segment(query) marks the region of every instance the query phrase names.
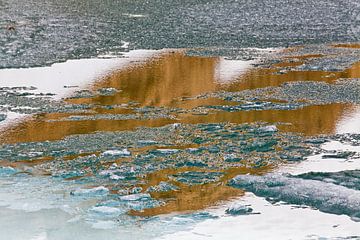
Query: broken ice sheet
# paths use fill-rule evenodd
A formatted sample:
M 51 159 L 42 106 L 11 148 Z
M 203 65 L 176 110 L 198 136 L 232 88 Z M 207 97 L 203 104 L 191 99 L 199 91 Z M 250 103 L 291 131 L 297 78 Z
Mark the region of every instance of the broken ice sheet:
M 270 198 L 276 201 L 283 201 L 291 204 L 311 206 L 327 213 L 338 214 L 344 214 L 350 216 L 354 221 L 358 221 L 358 216 L 360 212 L 360 191 L 348 188 L 344 186 L 336 185 L 327 181 L 311 180 L 304 177 L 304 179 L 298 178 L 294 178 L 280 174 L 269 174 L 264 176 L 239 175 L 230 181 L 228 185 L 239 188 L 242 188 L 259 196 Z

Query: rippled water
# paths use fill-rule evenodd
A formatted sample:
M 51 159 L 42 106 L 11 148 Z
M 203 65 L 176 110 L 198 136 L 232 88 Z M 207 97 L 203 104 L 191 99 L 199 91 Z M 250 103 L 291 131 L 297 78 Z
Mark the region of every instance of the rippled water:
M 203 47 L 218 49 L 210 54 L 230 55 L 240 57 L 251 57 L 251 55 L 243 55 L 239 53 L 239 48 L 250 47 L 282 47 L 313 43 L 327 43 L 337 41 L 355 41 L 360 37 L 356 27 L 358 14 L 358 6 L 356 1 L 329 1 L 319 0 L 291 1 L 283 0 L 274 2 L 270 0 L 249 1 L 239 0 L 224 1 L 220 0 L 212 1 L 205 0 L 189 1 L 178 0 L 166 1 L 129 1 L 125 0 L 107 1 L 92 0 L 88 1 L 49 1 L 30 0 L 19 2 L 15 0 L 0 1 L 0 68 L 48 65 L 54 62 L 77 58 L 93 57 L 110 54 L 115 55 L 128 49 L 149 49 Z

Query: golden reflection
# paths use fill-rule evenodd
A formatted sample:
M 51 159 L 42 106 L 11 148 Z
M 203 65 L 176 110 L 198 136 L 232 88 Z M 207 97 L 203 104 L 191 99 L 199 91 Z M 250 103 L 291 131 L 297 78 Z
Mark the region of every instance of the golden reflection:
M 275 64 L 272 68 L 252 68 L 231 83 L 226 85 L 219 84 L 215 71 L 220 58 L 192 57 L 186 56 L 181 52 L 174 52 L 152 60 L 143 65 L 136 66 L 125 70 L 115 72 L 93 85 L 91 90 L 96 90 L 102 88 L 114 88 L 120 91 L 110 96 L 98 96 L 90 98 L 75 98 L 65 100 L 72 103 L 83 103 L 95 105 L 90 112 L 75 115 L 114 114 L 136 114 L 136 108 L 147 106 L 179 108 L 189 110 L 199 106 L 210 105 L 232 105 L 237 104 L 215 98 L 197 99 L 188 98 L 202 94 L 221 90 L 228 91 L 235 91 L 273 86 L 278 86 L 286 82 L 297 81 L 321 81 L 332 83 L 341 78 L 360 78 L 360 63 L 355 64 L 349 69 L 342 72 L 300 71 L 290 70 L 279 72 L 280 68 L 289 68 L 301 65 L 304 58 L 322 57 L 318 55 L 297 56 L 292 58 L 286 58 L 283 62 Z M 145 120 L 136 119 L 122 120 L 108 120 L 104 119 L 92 120 L 70 121 L 65 119 L 74 114 L 66 113 L 56 113 L 40 114 L 15 125 L 1 135 L 2 143 L 8 143 L 32 141 L 57 140 L 73 134 L 84 134 L 99 131 L 112 131 L 133 130 L 140 126 L 157 127 L 176 122 L 193 124 L 222 122 L 241 123 L 260 122 L 279 123 L 279 130 L 297 132 L 308 135 L 330 134 L 335 132 L 336 125 L 340 118 L 353 110 L 353 106 L 346 104 L 327 104 L 329 105 L 310 106 L 293 110 L 273 110 L 232 112 L 220 111 L 213 111 L 207 114 L 198 115 L 187 112 L 175 112 L 175 119 L 162 118 Z M 224 176 L 219 182 L 192 186 L 175 183 L 181 190 L 162 193 L 152 193 L 153 198 L 169 200 L 166 205 L 140 212 L 132 211 L 131 214 L 145 216 L 181 211 L 185 211 L 201 209 L 243 194 L 241 190 L 236 189 L 225 186 L 228 180 L 239 174 L 263 174 L 272 170 L 275 166 L 267 166 L 259 169 L 236 168 L 224 170 Z M 163 181 L 168 181 L 168 176 L 177 173 L 186 171 L 199 170 L 195 168 L 183 168 L 179 169 L 168 169 L 159 171 L 146 176 L 147 183 L 141 186 L 146 189 Z M 53 159 L 44 158 L 36 159 L 30 163 L 12 163 L 1 161 L 0 164 L 13 166 L 21 169 L 21 165 L 38 164 L 45 161 L 52 161 Z M 135 154 L 152 149 L 153 146 L 134 150 Z M 64 159 L 70 161 L 75 158 L 89 153 L 71 156 Z M 115 160 L 118 165 L 125 161 L 131 161 L 130 158 Z M 177 146 L 181 148 L 197 147 L 196 145 Z M 108 105 L 121 105 L 121 107 L 108 107 Z
M 168 199 L 166 205 L 154 208 L 146 209 L 142 211 L 130 211 L 130 214 L 138 216 L 151 216 L 175 212 L 180 212 L 203 209 L 212 206 L 216 203 L 240 196 L 244 193 L 242 190 L 230 187 L 226 185 L 226 182 L 231 179 L 240 174 L 252 174 L 261 175 L 270 172 L 273 168 L 270 166 L 261 168 L 253 169 L 243 167 L 226 169 L 223 176 L 219 182 L 200 185 L 191 185 L 191 186 L 174 182 L 171 183 L 179 186 L 181 190 L 161 193 L 157 192 L 151 193 L 151 196 L 156 199 Z M 148 184 L 141 186 L 145 189 L 158 184 L 162 181 L 168 181 L 168 176 L 180 172 L 202 170 L 195 168 L 182 168 L 180 169 L 169 169 L 163 170 L 150 174 L 146 177 Z
M 350 112 L 354 109 L 352 105 L 348 104 L 330 104 L 326 105 L 315 105 L 293 110 L 274 110 L 252 111 L 226 112 L 218 112 L 206 115 L 197 115 L 185 116 L 181 122 L 194 124 L 197 123 L 209 123 L 224 122 L 239 123 L 237 124 L 261 121 L 272 123 L 285 123 L 279 125 L 279 129 L 285 131 L 298 132 L 307 135 L 330 134 L 335 132 L 336 123 L 337 123 L 341 116 L 343 116 L 348 112 Z
M 110 96 L 98 96 L 91 98 L 70 99 L 66 100 L 73 103 L 89 103 L 95 106 L 90 113 L 75 114 L 78 115 L 109 114 L 135 114 L 134 107 L 125 105 L 130 102 L 138 103 L 135 107 L 147 106 L 172 107 L 190 110 L 198 106 L 209 105 L 232 105 L 236 104 L 215 98 L 186 100 L 187 97 L 220 90 L 231 91 L 260 88 L 270 86 L 278 86 L 286 82 L 297 81 L 323 81 L 332 83 L 340 78 L 360 78 L 360 63 L 355 64 L 350 68 L 342 72 L 304 71 L 295 71 L 289 70 L 279 74 L 279 67 L 298 64 L 285 59 L 283 63 L 277 64 L 272 68 L 254 68 L 249 70 L 232 83 L 222 86 L 216 78 L 215 70 L 220 58 L 191 57 L 186 56 L 181 52 L 174 52 L 154 59 L 143 65 L 138 65 L 131 68 L 113 73 L 100 81 L 95 83 L 91 90 L 103 88 L 114 88 L 120 91 Z M 111 131 L 132 130 L 140 126 L 157 127 L 176 122 L 187 123 L 228 122 L 239 123 L 259 121 L 274 122 L 283 122 L 291 124 L 280 128 L 310 135 L 324 133 L 334 133 L 336 124 L 340 117 L 347 111 L 353 111 L 349 105 L 341 104 L 330 104 L 332 105 L 312 106 L 294 110 L 278 110 L 227 112 L 212 112 L 206 115 L 198 115 L 179 113 L 174 113 L 176 119 L 163 118 L 144 120 L 137 119 L 121 120 L 110 120 L 106 119 L 69 121 L 65 119 L 73 114 L 59 113 L 39 114 L 30 119 L 15 125 L 1 134 L 2 142 L 18 142 L 52 140 L 61 139 L 69 135 L 90 133 L 98 131 Z M 104 106 L 123 104 L 121 108 L 104 108 Z
M 341 78 L 360 78 L 360 62 L 358 62 L 352 66 L 352 67 L 341 72 L 319 71 L 291 71 L 279 72 L 279 69 L 275 68 L 263 69 L 252 69 L 248 71 L 237 80 L 226 86 L 222 86 L 223 90 L 230 91 L 236 91 L 248 89 L 253 89 L 266 87 L 270 86 L 274 87 L 279 86 L 287 82 L 302 81 L 320 81 L 329 83 L 333 83 L 337 80 Z M 298 65 L 302 63 L 294 62 L 293 63 L 285 61 L 279 64 L 275 64 L 276 67 L 282 67 L 287 64 L 290 65 Z
M 103 105 L 127 103 L 130 101 L 138 102 L 143 106 L 163 106 L 171 104 L 175 100 L 180 97 L 195 96 L 203 93 L 215 91 L 217 88 L 217 84 L 214 80 L 216 66 L 219 60 L 218 58 L 190 57 L 186 56 L 182 53 L 177 52 L 170 54 L 158 59 L 155 59 L 144 65 L 137 67 L 114 73 L 102 81 L 95 84 L 93 88 L 111 87 L 122 91 L 112 96 L 100 96 L 91 99 L 91 103 L 95 103 Z

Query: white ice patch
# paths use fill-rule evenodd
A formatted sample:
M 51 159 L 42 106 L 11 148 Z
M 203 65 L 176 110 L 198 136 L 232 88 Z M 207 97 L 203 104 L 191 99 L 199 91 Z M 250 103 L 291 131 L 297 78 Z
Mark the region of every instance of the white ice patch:
M 103 58 L 103 55 L 98 58 L 86 59 L 70 60 L 60 63 L 56 63 L 50 66 L 44 67 L 25 68 L 13 69 L 0 69 L 0 87 L 34 87 L 37 89 L 29 90 L 17 90 L 20 92 L 30 92 L 34 94 L 47 93 L 56 94 L 52 96 L 47 96 L 55 100 L 59 100 L 69 96 L 76 90 L 87 88 L 95 81 L 104 77 L 113 71 L 123 69 L 135 63 L 133 62 L 141 63 L 165 51 L 166 50 L 134 50 L 123 54 L 121 57 Z M 28 115 L 24 114 L 19 114 L 12 112 L 6 112 L 7 118 L 0 122 L 0 128 L 7 126 L 21 120 Z M 123 42 L 123 48 L 127 48 L 129 43 Z
M 139 194 L 135 194 L 127 195 L 119 197 L 120 200 L 125 201 L 137 201 L 139 200 L 151 198 L 151 195 L 146 193 L 141 193 Z
M 345 114 L 342 118 L 336 125 L 336 132 L 337 134 L 350 133 L 360 133 L 360 106 L 357 106 L 356 108 L 349 113 Z
M 268 126 L 261 127 L 260 126 L 259 131 L 270 132 L 274 132 L 278 131 L 277 127 L 274 125 L 270 125 Z
M 360 169 L 360 159 L 358 158 L 351 159 L 331 158 L 325 159 L 321 157 L 325 154 L 318 154 L 309 157 L 305 160 L 297 164 L 289 164 L 282 167 L 277 170 L 277 172 L 284 173 L 289 173 L 295 175 L 311 172 L 336 172 L 348 170 L 353 170 Z M 328 151 L 348 151 L 355 152 L 360 154 L 360 146 L 353 146 L 336 141 L 331 141 L 323 144 L 321 148 Z
M 56 63 L 50 66 L 46 67 L 23 68 L 17 69 L 0 69 L 0 85 L 3 87 L 28 87 L 33 86 L 37 88 L 36 90 L 32 90 L 33 93 L 51 93 L 56 94 L 53 98 L 59 99 L 67 96 L 78 88 L 82 89 L 88 86 L 88 84 L 108 74 L 112 71 L 127 67 L 134 61 L 144 61 L 160 53 L 162 51 L 148 50 L 135 50 L 124 54 L 122 58 L 110 58 L 106 59 L 100 58 L 71 60 L 61 63 Z M 74 88 L 66 86 L 77 86 Z
M 247 71 L 255 61 L 232 60 L 228 60 L 224 58 L 220 58 L 215 69 L 215 76 L 218 82 L 222 84 L 226 84 L 230 83 L 234 80 L 235 80 Z
M 131 18 L 143 18 L 148 16 L 146 15 L 140 14 L 136 14 L 124 13 L 123 15 L 128 17 Z
M 124 149 L 120 150 L 108 150 L 102 153 L 103 156 L 130 156 L 131 154 L 131 152 L 127 149 Z
M 181 231 L 158 238 L 158 239 L 181 240 L 190 239 L 194 240 L 211 239 L 215 240 L 232 239 L 236 239 L 257 240 L 261 239 L 274 240 L 299 240 L 310 239 L 310 235 L 329 238 L 355 236 L 359 235 L 359 224 L 350 220 L 349 217 L 342 215 L 335 215 L 324 213 L 308 208 L 300 208 L 289 205 L 272 205 L 263 198 L 257 197 L 250 193 L 248 193 L 243 197 L 210 211 L 217 215 L 221 218 L 207 220 L 203 222 L 195 224 L 191 230 Z M 242 216 L 225 216 L 224 211 L 234 203 L 245 205 L 251 205 L 255 212 L 261 213 L 257 214 Z
M 179 150 L 177 149 L 157 149 L 156 151 L 162 154 L 173 154 L 179 152 Z
M 103 195 L 107 195 L 109 193 L 109 189 L 103 186 L 100 186 L 98 187 L 86 189 L 77 189 L 71 192 L 72 195 L 77 196 L 88 196 Z

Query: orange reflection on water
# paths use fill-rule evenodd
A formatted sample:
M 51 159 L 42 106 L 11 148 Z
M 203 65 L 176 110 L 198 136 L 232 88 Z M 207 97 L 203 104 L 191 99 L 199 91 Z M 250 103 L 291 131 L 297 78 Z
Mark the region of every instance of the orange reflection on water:
M 250 174 L 259 175 L 267 173 L 273 170 L 271 166 L 253 169 L 242 167 L 226 169 L 223 176 L 219 182 L 211 183 L 200 185 L 190 185 L 174 183 L 180 187 L 179 191 L 159 192 L 151 193 L 152 197 L 159 199 L 168 199 L 166 205 L 154 208 L 145 209 L 142 211 L 130 211 L 130 214 L 138 216 L 151 216 L 175 212 L 180 212 L 197 210 L 212 206 L 220 201 L 224 201 L 243 195 L 244 191 L 239 189 L 233 188 L 226 185 L 226 182 L 231 179 L 240 174 Z M 180 172 L 201 170 L 202 169 L 190 168 L 182 168 L 180 169 L 166 169 L 150 174 L 146 177 L 148 184 L 141 186 L 145 188 L 156 185 L 163 181 L 168 181 L 168 176 Z
M 216 78 L 215 70 L 221 58 L 192 57 L 186 56 L 181 52 L 174 52 L 154 59 L 143 65 L 136 66 L 125 70 L 116 72 L 94 84 L 92 90 L 103 88 L 115 88 L 120 91 L 110 96 L 98 96 L 91 98 L 68 99 L 67 101 L 75 103 L 88 103 L 96 106 L 91 110 L 98 114 L 133 114 L 135 110 L 131 106 L 119 108 L 105 109 L 101 106 L 123 104 L 130 102 L 137 102 L 136 107 L 143 106 L 176 107 L 184 109 L 191 109 L 198 106 L 207 105 L 233 105 L 236 104 L 215 98 L 186 100 L 187 97 L 220 90 L 234 91 L 272 86 L 278 86 L 286 82 L 295 81 L 323 81 L 331 83 L 340 78 L 355 78 L 360 77 L 360 63 L 355 64 L 349 69 L 342 72 L 298 71 L 288 70 L 282 74 L 278 74 L 278 67 L 268 68 L 254 68 L 249 70 L 232 83 L 222 86 Z M 33 117 L 16 125 L 1 135 L 3 142 L 18 142 L 52 140 L 61 139 L 69 135 L 90 133 L 98 131 L 111 131 L 132 130 L 140 126 L 157 127 L 176 122 L 187 123 L 228 122 L 239 123 L 261 121 L 290 123 L 281 127 L 284 130 L 289 130 L 310 135 L 324 133 L 334 133 L 336 124 L 346 111 L 352 111 L 352 107 L 345 104 L 329 104 L 331 105 L 312 106 L 294 110 L 274 110 L 231 112 L 220 111 L 212 112 L 206 115 L 195 115 L 187 113 L 174 113 L 176 119 L 163 118 L 144 120 L 137 119 L 123 120 L 110 120 L 106 119 L 69 121 L 63 118 L 72 114 L 40 114 Z M 84 113 L 79 115 L 91 115 L 95 113 Z M 289 60 L 284 60 L 285 65 Z
M 333 45 L 333 47 L 348 48 L 360 48 L 360 43 L 349 43 L 347 44 L 339 44 Z
M 146 106 L 173 107 L 190 110 L 196 107 L 206 105 L 234 105 L 235 103 L 215 98 L 193 99 L 187 98 L 202 94 L 221 90 L 228 91 L 235 91 L 260 88 L 270 86 L 279 86 L 285 82 L 298 81 L 321 81 L 332 83 L 340 78 L 360 78 L 360 63 L 355 64 L 349 69 L 342 72 L 300 71 L 289 70 L 279 73 L 279 68 L 289 68 L 299 66 L 304 58 L 319 57 L 313 56 L 296 57 L 298 61 L 286 59 L 281 63 L 276 64 L 271 68 L 254 68 L 249 70 L 234 81 L 225 85 L 221 85 L 216 77 L 216 68 L 221 58 L 192 57 L 186 56 L 181 52 L 167 54 L 141 65 L 113 73 L 92 86 L 92 90 L 103 88 L 114 88 L 120 91 L 110 96 L 97 96 L 90 98 L 67 99 L 68 102 L 93 104 L 92 112 L 76 115 L 113 114 L 136 114 L 136 107 Z M 220 122 L 245 123 L 262 121 L 272 123 L 285 123 L 279 125 L 280 130 L 298 132 L 303 134 L 310 135 L 334 133 L 338 121 L 348 112 L 353 111 L 353 106 L 346 104 L 330 104 L 328 105 L 312 106 L 291 110 L 242 111 L 238 112 L 214 111 L 207 114 L 199 115 L 186 112 L 174 113 L 176 119 L 163 118 L 143 120 L 136 119 L 122 120 L 107 120 L 103 119 L 91 120 L 69 121 L 63 118 L 70 117 L 71 113 L 57 113 L 39 114 L 16 125 L 1 135 L 2 142 L 19 142 L 53 140 L 61 139 L 70 135 L 92 133 L 98 131 L 112 131 L 133 130 L 140 126 L 157 127 L 176 122 L 193 124 L 202 123 L 216 123 Z M 271 171 L 275 166 L 268 166 L 261 169 L 234 168 L 224 170 L 224 175 L 219 182 L 192 186 L 177 184 L 181 190 L 164 193 L 152 193 L 153 198 L 169 199 L 165 206 L 145 210 L 141 212 L 130 212 L 134 215 L 148 216 L 177 211 L 197 210 L 210 206 L 218 202 L 243 194 L 241 190 L 227 187 L 225 182 L 239 174 L 261 174 Z M 142 186 L 144 189 L 168 180 L 168 175 L 195 169 L 187 168 L 177 169 L 173 168 L 159 171 L 146 176 L 147 183 Z M 124 105 L 120 108 L 105 108 L 103 106 L 125 104 L 130 102 L 138 103 L 135 105 Z M 37 159 L 34 163 L 53 160 L 51 159 Z M 131 161 L 131 159 L 121 159 L 117 163 L 121 165 L 121 161 Z M 70 161 L 77 156 L 69 156 L 66 160 Z M 149 149 L 136 149 L 140 152 Z

